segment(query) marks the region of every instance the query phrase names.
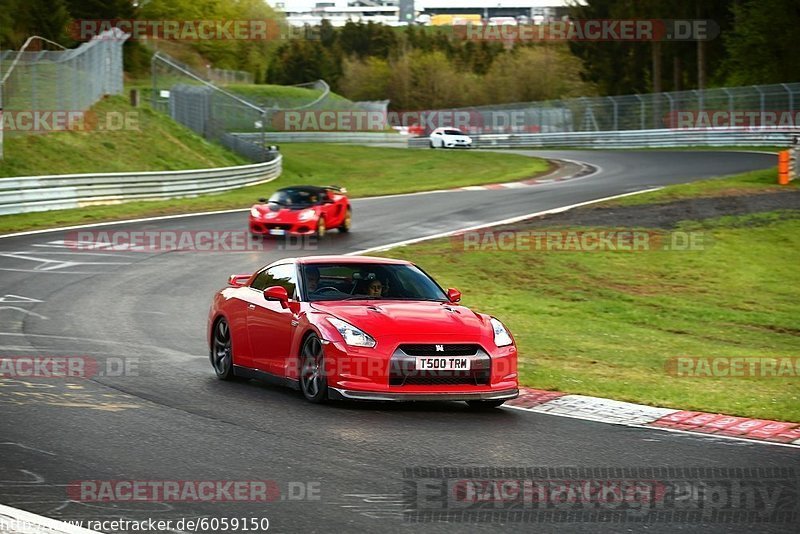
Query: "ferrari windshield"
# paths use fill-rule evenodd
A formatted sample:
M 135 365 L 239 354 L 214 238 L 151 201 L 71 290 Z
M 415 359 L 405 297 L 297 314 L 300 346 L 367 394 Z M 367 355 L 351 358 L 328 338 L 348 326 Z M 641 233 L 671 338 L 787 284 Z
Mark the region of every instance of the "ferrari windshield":
M 276 192 L 269 198 L 268 202 L 282 206 L 293 207 L 303 207 L 315 204 L 319 201 L 319 192 L 311 189 L 299 188 L 295 189 L 283 189 Z
M 447 301 L 447 297 L 441 287 L 416 266 L 403 264 L 345 263 L 315 263 L 304 265 L 302 269 L 303 283 L 306 298 L 310 301 L 353 300 L 412 300 Z

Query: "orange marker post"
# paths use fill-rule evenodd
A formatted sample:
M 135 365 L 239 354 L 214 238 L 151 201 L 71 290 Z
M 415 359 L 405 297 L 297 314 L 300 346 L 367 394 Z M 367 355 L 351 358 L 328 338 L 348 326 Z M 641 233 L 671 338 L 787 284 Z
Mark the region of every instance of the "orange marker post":
M 789 181 L 789 159 L 790 155 L 788 150 L 779 152 L 778 165 L 778 185 L 788 185 Z

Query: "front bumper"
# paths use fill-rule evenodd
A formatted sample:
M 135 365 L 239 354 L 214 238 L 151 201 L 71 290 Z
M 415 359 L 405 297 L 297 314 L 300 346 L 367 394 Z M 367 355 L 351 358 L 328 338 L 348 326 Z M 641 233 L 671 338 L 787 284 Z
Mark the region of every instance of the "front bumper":
M 311 235 L 315 233 L 318 221 L 316 219 L 300 222 L 280 222 L 273 220 L 265 221 L 251 217 L 249 221 L 249 230 L 251 234 L 257 235 L 278 237 L 288 235 Z
M 390 401 L 459 401 L 482 400 L 509 400 L 518 397 L 520 391 L 516 388 L 499 391 L 481 392 L 460 392 L 418 393 L 371 392 L 329 387 L 329 398 L 336 400 Z
M 324 345 L 328 377 L 328 386 L 331 398 L 361 400 L 394 401 L 471 400 L 506 400 L 518 397 L 517 355 L 515 345 L 494 349 L 485 342 L 481 345 L 477 339 L 466 339 L 455 336 L 437 335 L 435 340 L 419 336 L 405 334 L 400 338 L 391 339 L 379 338 L 377 349 L 349 347 L 338 341 L 330 341 Z M 406 350 L 416 350 L 432 343 L 442 343 L 465 350 L 460 356 L 471 359 L 470 369 L 463 371 L 424 371 L 416 369 L 415 356 Z M 460 355 L 440 353 L 448 357 Z

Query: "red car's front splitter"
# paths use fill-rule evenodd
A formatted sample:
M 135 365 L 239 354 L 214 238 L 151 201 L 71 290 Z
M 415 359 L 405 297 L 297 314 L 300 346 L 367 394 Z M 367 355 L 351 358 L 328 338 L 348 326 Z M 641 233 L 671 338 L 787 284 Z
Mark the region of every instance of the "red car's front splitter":
M 451 392 L 429 393 L 393 393 L 360 391 L 329 387 L 329 398 L 335 400 L 396 401 L 459 401 L 482 400 L 509 400 L 518 397 L 519 392 L 517 388 L 498 391 L 486 392 Z

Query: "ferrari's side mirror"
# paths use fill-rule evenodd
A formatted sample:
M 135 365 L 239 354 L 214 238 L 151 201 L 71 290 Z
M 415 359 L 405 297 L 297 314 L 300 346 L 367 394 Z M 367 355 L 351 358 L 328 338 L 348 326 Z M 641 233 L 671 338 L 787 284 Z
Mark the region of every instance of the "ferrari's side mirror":
M 461 298 L 461 292 L 455 288 L 449 288 L 447 291 L 447 295 L 450 302 L 455 303 L 456 303 L 460 302 Z
M 272 286 L 264 290 L 264 296 L 266 300 L 275 300 L 280 301 L 282 307 L 284 308 L 288 307 L 288 294 L 285 288 L 281 286 Z
M 268 199 L 261 197 L 263 198 L 259 198 L 258 201 L 260 203 L 265 203 L 269 200 Z

